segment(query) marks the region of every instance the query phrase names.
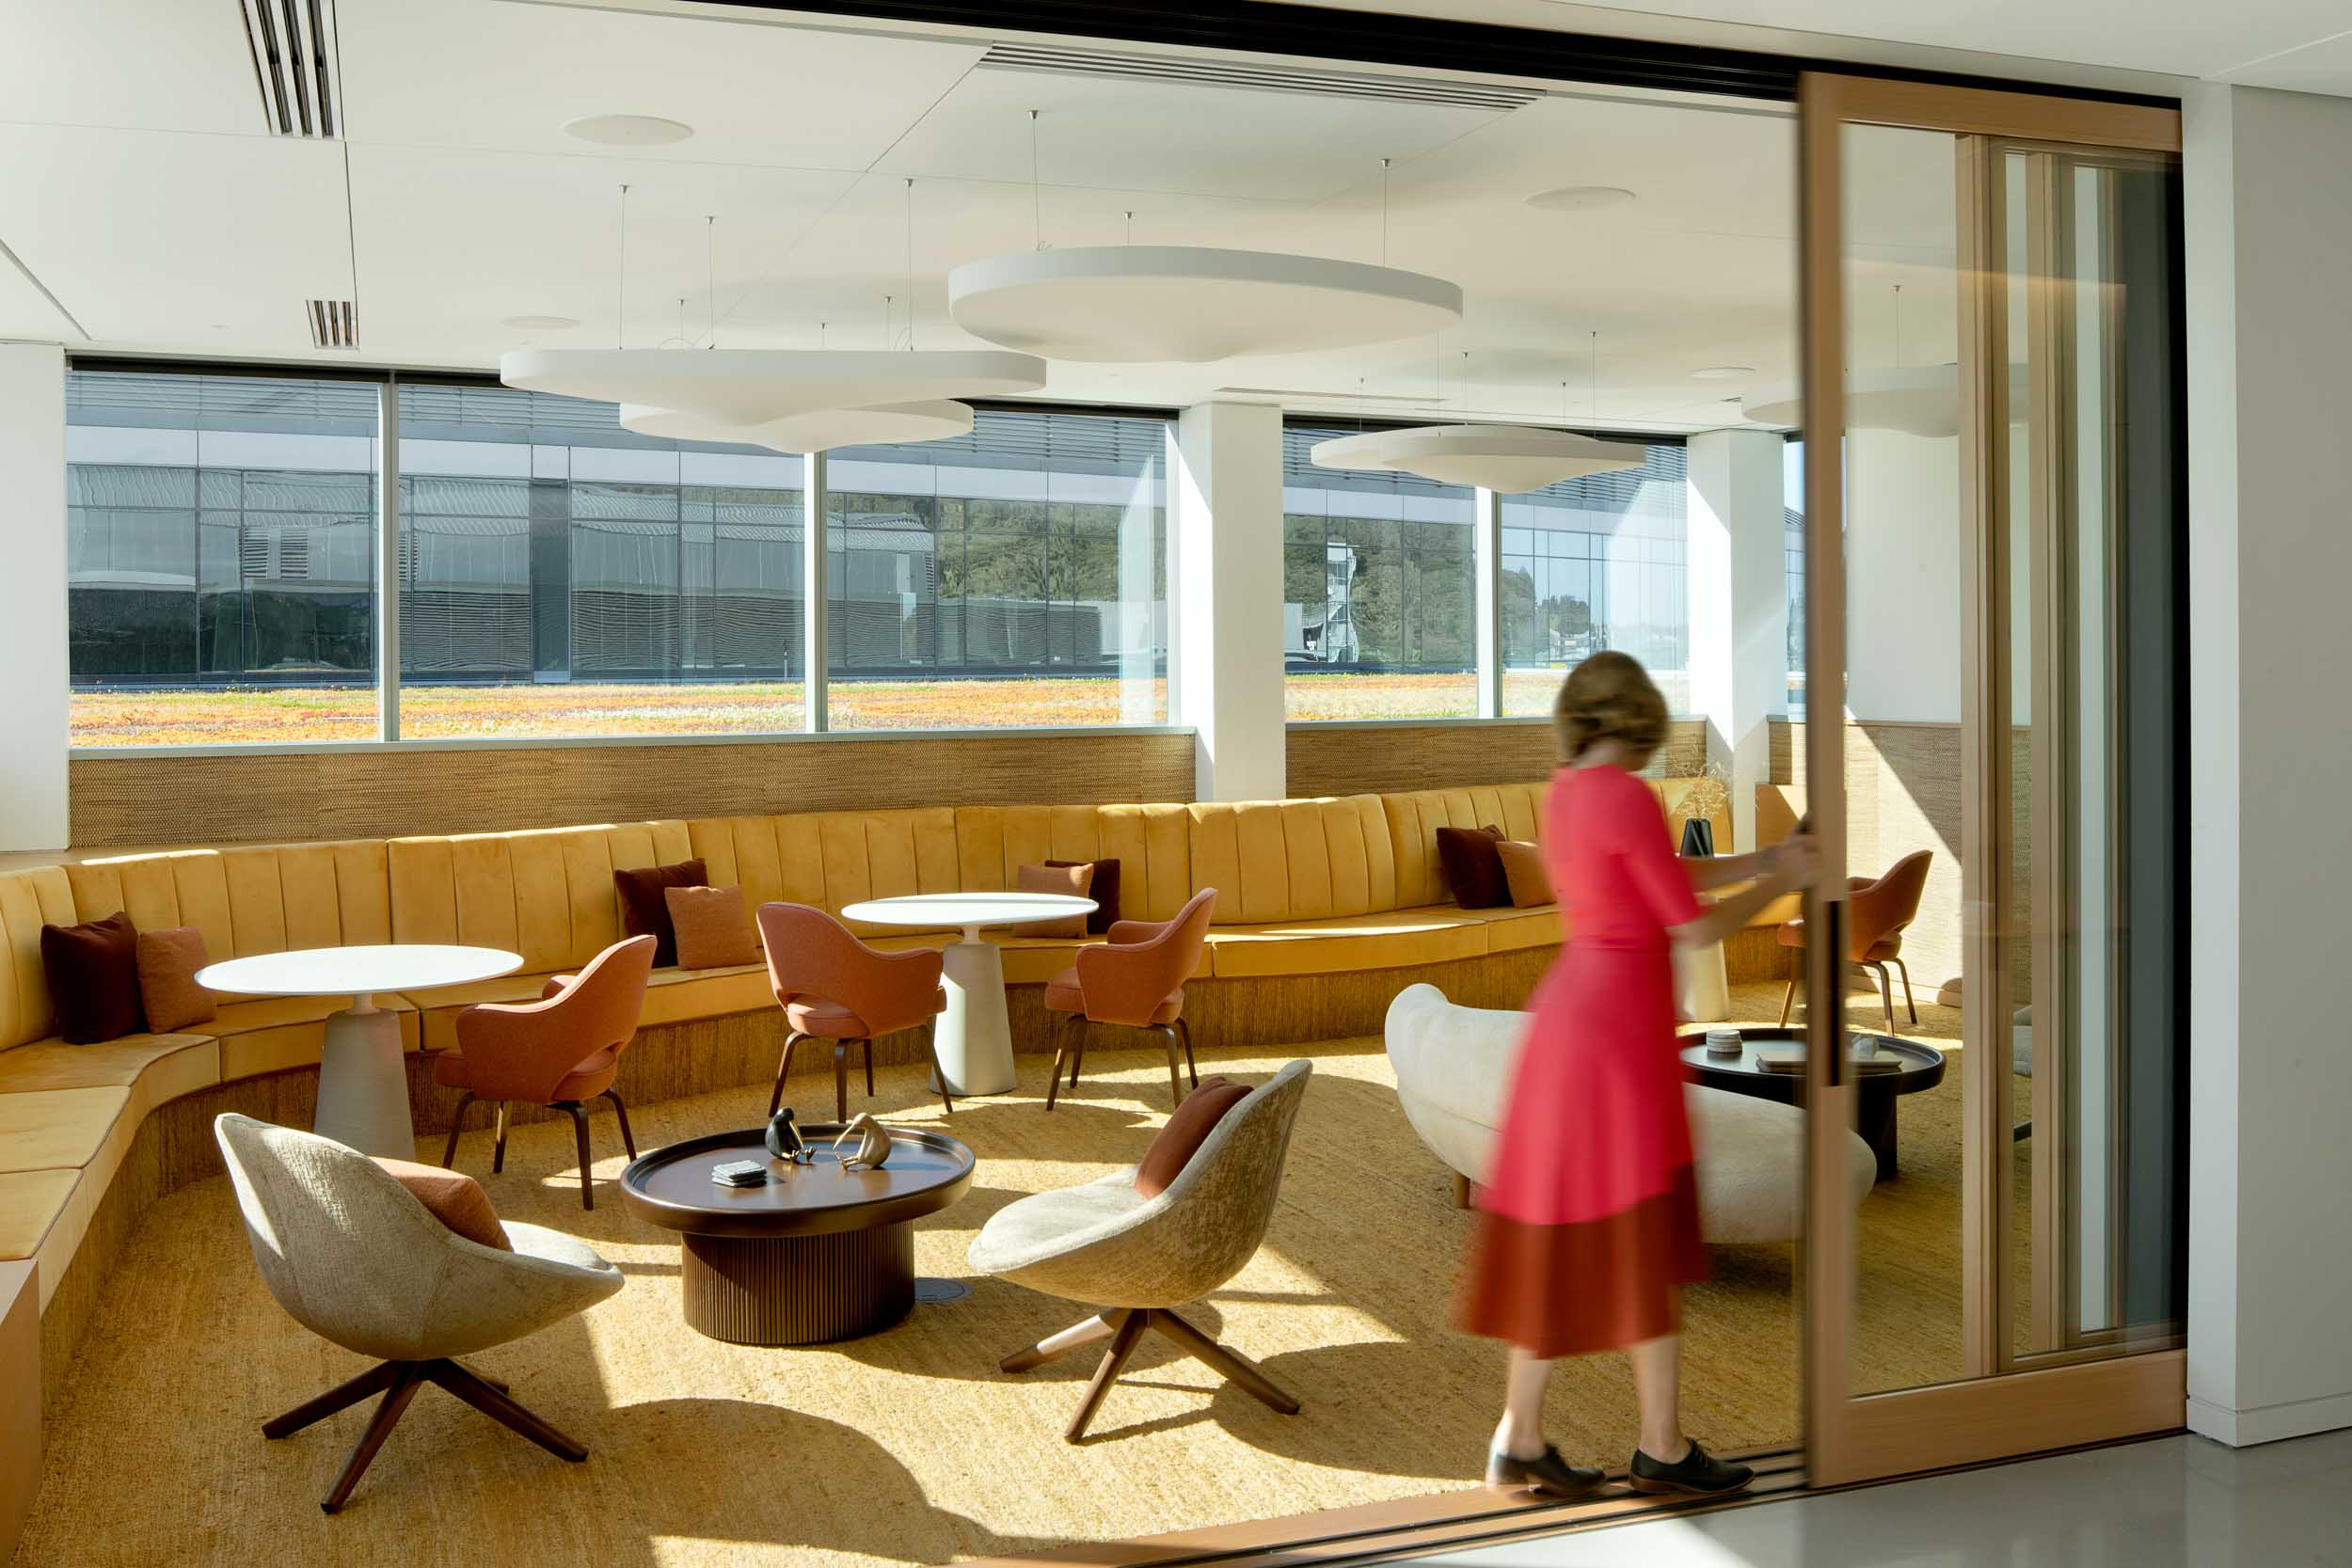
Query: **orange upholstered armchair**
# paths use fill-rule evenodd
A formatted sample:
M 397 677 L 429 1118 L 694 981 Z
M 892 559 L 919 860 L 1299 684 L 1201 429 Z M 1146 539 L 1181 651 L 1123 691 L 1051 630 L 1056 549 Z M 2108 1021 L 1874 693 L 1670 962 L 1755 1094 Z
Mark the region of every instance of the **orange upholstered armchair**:
M 941 984 L 943 958 L 938 950 L 926 948 L 890 955 L 868 947 L 830 913 L 810 906 L 776 902 L 762 905 L 756 912 L 773 994 L 787 1014 L 788 1031 L 769 1108 L 771 1117 L 780 1104 L 795 1048 L 805 1038 L 832 1040 L 837 1120 L 847 1121 L 848 1049 L 863 1043 L 866 1094 L 874 1094 L 872 1042 L 876 1037 L 919 1026 L 925 1027 L 943 1103 L 951 1114 L 953 1107 L 931 1038 L 946 998 Z
M 444 1150 L 444 1166 L 453 1164 L 464 1112 L 477 1100 L 497 1102 L 493 1172 L 502 1171 L 509 1102 L 539 1104 L 567 1111 L 575 1123 L 583 1209 L 594 1209 L 586 1100 L 601 1097 L 612 1102 L 628 1157 L 636 1154 L 624 1103 L 613 1087 L 619 1055 L 635 1035 L 657 945 L 651 935 L 625 940 L 597 955 L 577 976 L 557 976 L 540 1002 L 516 1005 L 485 1004 L 467 1009 L 456 1021 L 457 1044 L 437 1058 L 436 1082 L 463 1091 Z
M 1903 931 L 1916 917 L 1933 854 L 1924 848 L 1902 858 L 1878 879 L 1849 879 L 1846 957 L 1849 962 L 1876 973 L 1889 1033 L 1896 1027 L 1887 966 L 1892 963 L 1902 977 L 1910 1022 L 1918 1022 L 1908 970 L 1900 956 Z M 1806 924 L 1801 919 L 1782 925 L 1777 937 L 1782 946 L 1802 951 L 1806 945 Z M 1792 967 L 1785 993 L 1780 1022 L 1787 1023 L 1803 969 L 1801 961 Z
M 1182 1016 L 1184 982 L 1195 973 L 1205 941 L 1217 890 L 1204 887 L 1166 924 L 1120 920 L 1109 927 L 1106 944 L 1080 948 L 1074 966 L 1057 974 L 1044 988 L 1044 1006 L 1063 1019 L 1048 1091 L 1048 1111 L 1056 1104 L 1063 1062 L 1068 1060 L 1071 1087 L 1076 1086 L 1089 1030 L 1096 1022 L 1147 1029 L 1166 1039 L 1172 1102 L 1181 1102 L 1184 1093 L 1178 1068 L 1179 1044 L 1193 1085 L 1199 1084 L 1188 1026 Z

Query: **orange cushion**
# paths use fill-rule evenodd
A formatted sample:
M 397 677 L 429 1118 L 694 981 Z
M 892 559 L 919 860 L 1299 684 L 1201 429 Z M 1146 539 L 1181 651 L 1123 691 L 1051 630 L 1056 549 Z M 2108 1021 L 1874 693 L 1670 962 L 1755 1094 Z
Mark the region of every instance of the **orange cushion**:
M 135 953 L 139 988 L 150 1033 L 175 1033 L 192 1024 L 214 1020 L 216 1014 L 215 993 L 196 983 L 195 974 L 208 964 L 207 948 L 200 929 L 190 926 L 136 933 Z
M 1177 1108 L 1145 1153 L 1134 1180 L 1137 1193 L 1145 1198 L 1155 1197 L 1170 1186 L 1224 1116 L 1250 1093 L 1249 1086 L 1217 1075 L 1202 1082 Z
M 829 1038 L 870 1038 L 873 1033 L 861 1016 L 850 1009 L 814 996 L 801 996 L 786 1006 L 788 1026 L 803 1035 Z M 947 1002 L 944 987 L 934 992 L 931 1010 L 934 1014 L 944 1009 Z
M 675 932 L 677 966 L 691 970 L 746 965 L 760 962 L 740 887 L 675 886 L 665 888 L 663 895 Z
M 1088 897 L 1094 868 L 1091 863 L 1069 865 L 1021 865 L 1016 872 L 1016 891 L 1025 893 Z M 1088 916 L 1082 913 L 1066 918 L 1027 922 L 1010 928 L 1022 936 L 1075 940 L 1082 940 L 1087 934 Z
M 1511 905 L 1518 909 L 1553 903 L 1555 898 L 1538 846 L 1533 842 L 1502 840 L 1495 845 L 1505 877 Z
M 463 1173 L 389 1157 L 373 1156 L 375 1163 L 415 1196 L 435 1218 L 454 1234 L 486 1247 L 506 1251 L 514 1250 L 485 1191 L 473 1178 Z
M 1085 1013 L 1085 1002 L 1076 969 L 1073 966 L 1057 973 L 1046 984 L 1042 998 L 1043 1006 L 1050 1011 L 1060 1013 Z M 1150 1022 L 1154 1024 L 1172 1023 L 1182 1013 L 1184 994 L 1181 987 L 1161 1003 L 1152 1014 Z

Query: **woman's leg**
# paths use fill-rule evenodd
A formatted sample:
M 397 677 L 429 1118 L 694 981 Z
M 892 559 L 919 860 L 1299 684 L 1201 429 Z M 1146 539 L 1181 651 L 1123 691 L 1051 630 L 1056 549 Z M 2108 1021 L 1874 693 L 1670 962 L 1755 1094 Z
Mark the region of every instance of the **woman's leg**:
M 1679 1424 L 1678 1399 L 1679 1336 L 1671 1334 L 1635 1344 L 1629 1349 L 1640 1422 L 1639 1449 L 1652 1458 L 1670 1465 L 1683 1459 L 1690 1447 Z
M 1542 1456 L 1547 1447 L 1543 1425 L 1543 1407 L 1550 1366 L 1549 1360 L 1537 1358 L 1524 1349 L 1514 1346 L 1510 1353 L 1505 1408 L 1492 1443 L 1492 1449 L 1514 1458 L 1528 1459 Z

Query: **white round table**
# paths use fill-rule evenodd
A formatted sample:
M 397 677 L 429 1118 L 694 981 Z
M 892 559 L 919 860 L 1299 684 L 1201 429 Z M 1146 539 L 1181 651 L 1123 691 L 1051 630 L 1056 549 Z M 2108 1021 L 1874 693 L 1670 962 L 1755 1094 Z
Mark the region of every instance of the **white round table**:
M 1085 915 L 1099 907 L 1093 899 L 1074 895 L 1018 893 L 970 893 L 891 897 L 852 904 L 841 910 L 843 919 L 923 929 L 961 927 L 962 938 L 943 949 L 946 1005 L 936 1026 L 934 1049 L 946 1089 L 954 1097 L 1009 1093 L 1017 1085 L 999 948 L 980 938 L 981 927 Z
M 397 1015 L 373 1005 L 373 993 L 408 991 L 497 977 L 519 970 L 523 959 L 514 952 L 461 945 L 395 944 L 302 949 L 227 960 L 199 970 L 195 980 L 209 990 L 239 993 L 310 996 L 351 995 L 354 1006 L 326 1017 L 313 1127 L 316 1132 L 365 1153 L 413 1161 L 416 1152 Z

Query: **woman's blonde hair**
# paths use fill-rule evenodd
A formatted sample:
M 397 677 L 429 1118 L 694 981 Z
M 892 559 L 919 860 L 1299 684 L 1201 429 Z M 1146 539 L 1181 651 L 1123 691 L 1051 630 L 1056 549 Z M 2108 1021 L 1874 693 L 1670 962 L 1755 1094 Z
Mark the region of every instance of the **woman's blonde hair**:
M 1605 651 L 1590 656 L 1567 674 L 1554 703 L 1553 715 L 1562 762 L 1575 763 L 1588 748 L 1603 740 L 1615 739 L 1627 749 L 1629 765 L 1638 769 L 1666 739 L 1669 717 L 1666 702 L 1639 662 L 1622 652 Z

